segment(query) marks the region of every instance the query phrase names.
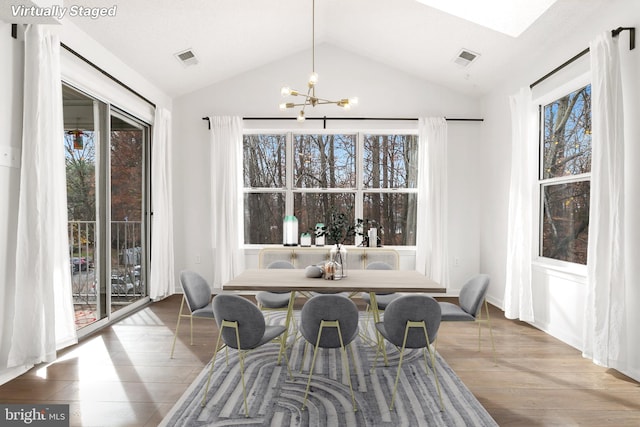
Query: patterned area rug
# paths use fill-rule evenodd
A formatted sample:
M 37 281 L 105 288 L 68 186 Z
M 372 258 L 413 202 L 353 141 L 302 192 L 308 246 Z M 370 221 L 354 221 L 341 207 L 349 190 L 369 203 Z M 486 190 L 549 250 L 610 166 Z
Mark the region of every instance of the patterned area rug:
M 436 366 L 444 403 L 444 411 L 440 411 L 440 405 L 432 371 L 426 372 L 422 350 L 412 350 L 405 353 L 394 409 L 390 411 L 389 406 L 399 359 L 399 351 L 387 343 L 389 366 L 385 367 L 381 356 L 372 372 L 376 352 L 368 340 L 374 336 L 373 325 L 363 317 L 360 322 L 361 334 L 351 345 L 354 352 L 348 351 L 351 378 L 356 398 L 357 411 L 354 411 L 340 349 L 321 349 L 317 359 L 306 409 L 301 409 L 313 351 L 310 345 L 303 361 L 304 338 L 290 339 L 289 359 L 293 380 L 288 377 L 285 364 L 277 365 L 279 344 L 270 343 L 247 354 L 245 360 L 245 376 L 250 417 L 245 416 L 238 356 L 236 350 L 229 350 L 227 364 L 224 350 L 218 353 L 205 408 L 200 407 L 210 366 L 206 367 L 161 423 L 162 426 L 400 426 L 497 426 L 495 422 L 442 358 L 438 354 Z M 271 314 L 267 321 L 271 323 L 284 321 L 279 314 Z

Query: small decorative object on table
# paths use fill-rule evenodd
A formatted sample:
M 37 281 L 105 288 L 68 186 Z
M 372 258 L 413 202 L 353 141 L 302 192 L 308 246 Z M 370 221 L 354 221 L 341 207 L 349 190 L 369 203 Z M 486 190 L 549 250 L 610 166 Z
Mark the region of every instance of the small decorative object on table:
M 305 270 L 305 277 L 310 278 L 318 278 L 323 277 L 324 273 L 324 264 L 322 265 L 311 265 L 306 267 Z
M 335 261 L 331 260 L 327 262 L 326 262 L 324 266 L 324 274 L 323 276 L 325 280 L 333 280 L 340 279 L 340 277 L 336 277 L 337 265 Z

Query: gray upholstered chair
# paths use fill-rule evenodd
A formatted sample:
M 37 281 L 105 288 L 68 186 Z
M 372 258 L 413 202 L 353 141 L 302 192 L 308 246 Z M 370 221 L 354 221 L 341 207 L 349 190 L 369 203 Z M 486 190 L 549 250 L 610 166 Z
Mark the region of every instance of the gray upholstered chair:
M 440 401 L 441 410 L 444 408 L 436 367 L 435 349 L 431 349 L 431 344 L 435 341 L 441 321 L 441 311 L 439 303 L 432 297 L 421 294 L 412 294 L 399 297 L 393 301 L 387 306 L 383 321 L 376 323 L 376 327 L 382 336 L 400 350 L 400 357 L 389 410 L 393 410 L 394 403 L 404 355 L 405 349 L 411 349 L 422 348 L 427 350 L 430 356 L 432 369 Z M 424 356 L 425 368 L 428 375 L 429 370 L 425 352 Z M 380 349 L 377 350 L 374 365 L 374 370 L 376 364 Z
M 287 291 L 279 292 L 261 291 L 256 294 L 256 300 L 260 309 L 265 310 L 287 310 L 291 294 L 291 292 L 285 292 Z M 291 262 L 283 260 L 278 261 L 275 261 L 269 264 L 266 268 L 271 269 L 295 269 Z
M 212 291 L 207 282 L 202 276 L 195 272 L 191 271 L 182 271 L 180 274 L 180 281 L 184 292 L 180 307 L 177 323 L 171 350 L 170 357 L 173 358 L 176 341 L 181 319 L 184 317 L 190 319 L 190 344 L 193 345 L 193 318 L 215 319 L 211 302 L 212 298 Z M 185 302 L 187 307 L 188 312 L 184 312 Z
M 483 274 L 479 274 L 467 281 L 459 293 L 458 305 L 447 302 L 439 302 L 442 313 L 442 321 L 466 321 L 478 323 L 478 349 L 480 352 L 481 346 L 481 329 L 482 323 L 487 322 L 491 339 L 494 361 L 496 360 L 495 348 L 486 297 L 490 281 L 489 275 Z M 485 309 L 486 315 L 485 319 L 481 318 L 483 304 Z
M 284 354 L 287 365 L 287 369 L 290 374 L 283 336 L 285 325 L 266 325 L 263 314 L 255 304 L 243 297 L 233 294 L 218 294 L 213 301 L 213 309 L 219 329 L 219 333 L 211 365 L 201 406 L 205 405 L 217 353 L 221 349 L 219 341 L 223 340 L 225 346 L 238 350 L 242 382 L 245 413 L 248 417 L 248 409 L 244 373 L 244 353 L 261 346 L 279 337 L 280 341 L 280 354 Z
M 378 312 L 384 311 L 388 304 L 400 296 L 398 293 L 375 293 L 376 302 L 378 308 Z M 368 329 L 372 315 L 371 296 L 369 292 L 362 292 L 360 295 L 362 300 L 366 302 L 366 309 L 365 307 L 366 316 L 364 324 L 364 330 Z M 381 261 L 376 261 L 368 264 L 366 267 L 367 270 L 393 270 L 394 268 L 388 263 Z M 366 341 L 374 345 L 380 345 L 380 342 L 377 343 L 373 342 L 368 334 L 362 334 L 361 337 Z M 385 358 L 386 360 L 386 353 Z
M 392 301 L 400 296 L 400 294 L 394 293 L 376 293 L 376 299 L 378 306 L 378 310 L 385 310 L 386 306 Z M 392 266 L 384 262 L 380 261 L 369 263 L 366 267 L 367 270 L 393 270 Z M 368 311 L 370 307 L 371 301 L 369 293 L 365 292 L 361 294 L 362 299 L 368 304 L 366 310 Z
M 346 348 L 358 335 L 358 322 L 359 316 L 357 307 L 353 301 L 343 295 L 333 294 L 316 295 L 306 302 L 302 309 L 299 330 L 306 341 L 314 346 L 314 351 L 305 393 L 302 409 L 305 409 L 316 359 L 319 348 L 341 348 L 343 358 L 349 383 L 354 411 L 357 410 L 350 376 L 348 355 Z M 307 347 L 305 343 L 305 349 L 302 360 L 304 361 Z

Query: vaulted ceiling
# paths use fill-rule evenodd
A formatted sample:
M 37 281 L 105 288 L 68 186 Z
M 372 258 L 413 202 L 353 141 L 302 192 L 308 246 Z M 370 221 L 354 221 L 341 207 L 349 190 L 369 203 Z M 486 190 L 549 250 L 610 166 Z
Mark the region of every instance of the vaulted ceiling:
M 97 19 L 74 17 L 67 18 L 168 94 L 175 97 L 224 80 L 238 74 L 311 48 L 312 0 L 83 0 L 82 5 L 89 7 L 110 7 L 117 4 L 116 16 Z M 327 43 L 353 53 L 388 65 L 429 81 L 472 95 L 486 93 L 517 66 L 553 48 L 560 37 L 579 30 L 584 19 L 593 19 L 596 11 L 610 0 L 558 0 L 526 30 L 518 37 L 509 36 L 425 5 L 415 0 L 316 0 L 315 35 L 316 45 Z M 175 58 L 174 54 L 191 48 L 199 61 L 198 65 L 186 67 Z M 478 58 L 466 68 L 453 62 L 462 48 L 479 54 Z M 76 4 L 76 0 L 64 0 L 65 7 Z

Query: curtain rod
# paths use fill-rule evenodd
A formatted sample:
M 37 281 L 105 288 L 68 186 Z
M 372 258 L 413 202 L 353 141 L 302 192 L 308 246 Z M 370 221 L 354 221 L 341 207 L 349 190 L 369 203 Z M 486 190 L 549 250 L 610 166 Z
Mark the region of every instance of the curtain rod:
M 418 118 L 396 117 L 387 118 L 381 117 L 308 117 L 304 120 L 324 120 L 324 128 L 326 128 L 326 120 L 332 120 L 359 121 L 363 120 L 380 121 L 418 121 Z M 297 117 L 244 117 L 243 120 L 297 120 Z M 445 118 L 446 121 L 481 122 L 485 119 L 479 118 Z M 210 117 L 202 117 L 202 120 L 208 121 L 209 129 L 210 129 Z
M 589 53 L 590 49 L 588 47 L 565 62 L 548 73 L 531 84 L 530 85 L 530 89 L 542 82 L 556 73 L 569 65 L 581 57 Z M 617 29 L 611 30 L 612 37 L 616 37 L 623 31 L 628 30 L 630 33 L 630 41 L 629 50 L 635 49 L 635 27 L 618 27 Z
M 94 63 L 89 60 L 85 57 L 63 43 L 60 43 L 60 46 L 75 56 L 95 69 L 107 77 L 127 90 L 146 102 L 151 105 L 155 109 L 157 105 L 139 93 L 123 82 L 101 68 Z

